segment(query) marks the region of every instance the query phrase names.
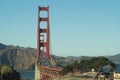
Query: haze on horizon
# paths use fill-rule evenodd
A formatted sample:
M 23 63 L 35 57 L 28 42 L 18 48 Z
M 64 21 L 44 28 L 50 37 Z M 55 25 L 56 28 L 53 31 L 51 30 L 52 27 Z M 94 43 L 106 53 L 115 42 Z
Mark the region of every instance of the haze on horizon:
M 0 43 L 3 43 L 9 45 L 9 44 L 22 46 L 25 47 L 31 47 L 36 48 L 37 44 L 37 21 L 38 11 L 37 13 L 38 6 L 48 6 L 49 4 L 50 10 L 50 19 L 51 37 L 52 53 L 56 55 L 65 56 L 79 56 L 83 55 L 90 56 L 96 56 L 113 55 L 119 53 L 120 53 L 120 35 L 119 37 L 120 31 L 120 5 L 120 0 L 75 0 L 77 1 L 71 0 L 47 0 L 17 0 L 19 1 L 13 0 L 0 0 Z

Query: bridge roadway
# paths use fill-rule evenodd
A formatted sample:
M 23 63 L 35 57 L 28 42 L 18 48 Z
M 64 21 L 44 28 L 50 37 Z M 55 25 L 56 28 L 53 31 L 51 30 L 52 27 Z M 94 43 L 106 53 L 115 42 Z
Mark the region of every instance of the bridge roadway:
M 60 77 L 60 72 L 62 69 L 63 68 L 55 67 L 57 68 L 53 67 L 41 66 L 39 66 L 39 68 L 41 76 L 41 80 L 45 80 L 52 79 L 58 77 Z

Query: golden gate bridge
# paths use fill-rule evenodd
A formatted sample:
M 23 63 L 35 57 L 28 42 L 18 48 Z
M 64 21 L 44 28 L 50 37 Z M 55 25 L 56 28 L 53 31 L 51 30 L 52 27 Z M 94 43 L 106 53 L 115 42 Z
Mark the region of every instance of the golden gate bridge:
M 35 66 L 35 80 L 45 80 L 52 79 L 56 77 L 60 77 L 60 71 L 63 69 L 61 68 L 56 66 L 56 64 L 54 60 L 51 55 L 51 51 L 50 38 L 50 27 L 49 23 L 50 25 L 49 20 L 49 7 L 40 7 L 39 5 L 38 10 L 38 21 L 37 36 L 37 53 L 36 58 L 37 58 Z M 47 13 L 46 17 L 43 17 L 41 13 L 41 12 L 45 12 L 44 11 Z M 40 25 L 44 22 L 46 23 L 46 26 L 45 24 L 43 28 L 43 25 Z

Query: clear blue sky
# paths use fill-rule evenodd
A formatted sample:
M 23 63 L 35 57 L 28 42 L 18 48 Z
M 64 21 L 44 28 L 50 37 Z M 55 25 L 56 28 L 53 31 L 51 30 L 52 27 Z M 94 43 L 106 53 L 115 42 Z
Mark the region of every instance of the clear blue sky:
M 39 5 L 42 6 L 48 6 L 49 4 L 50 10 L 50 19 L 51 35 L 52 53 L 56 55 L 65 56 L 79 56 L 83 55 L 94 56 L 111 55 L 115 54 L 120 53 L 120 0 L 0 0 L 0 43 L 8 44 L 8 45 L 12 44 L 13 45 L 19 45 L 25 47 L 31 47 L 36 48 L 37 44 L 36 45 L 37 38 L 36 33 L 37 35 L 37 9 Z

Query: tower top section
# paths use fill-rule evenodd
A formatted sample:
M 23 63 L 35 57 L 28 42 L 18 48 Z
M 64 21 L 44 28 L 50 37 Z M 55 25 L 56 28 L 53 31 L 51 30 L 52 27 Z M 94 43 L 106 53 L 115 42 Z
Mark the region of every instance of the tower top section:
M 47 7 L 39 7 L 41 6 L 38 7 L 39 11 L 48 11 L 49 10 L 49 6 Z

